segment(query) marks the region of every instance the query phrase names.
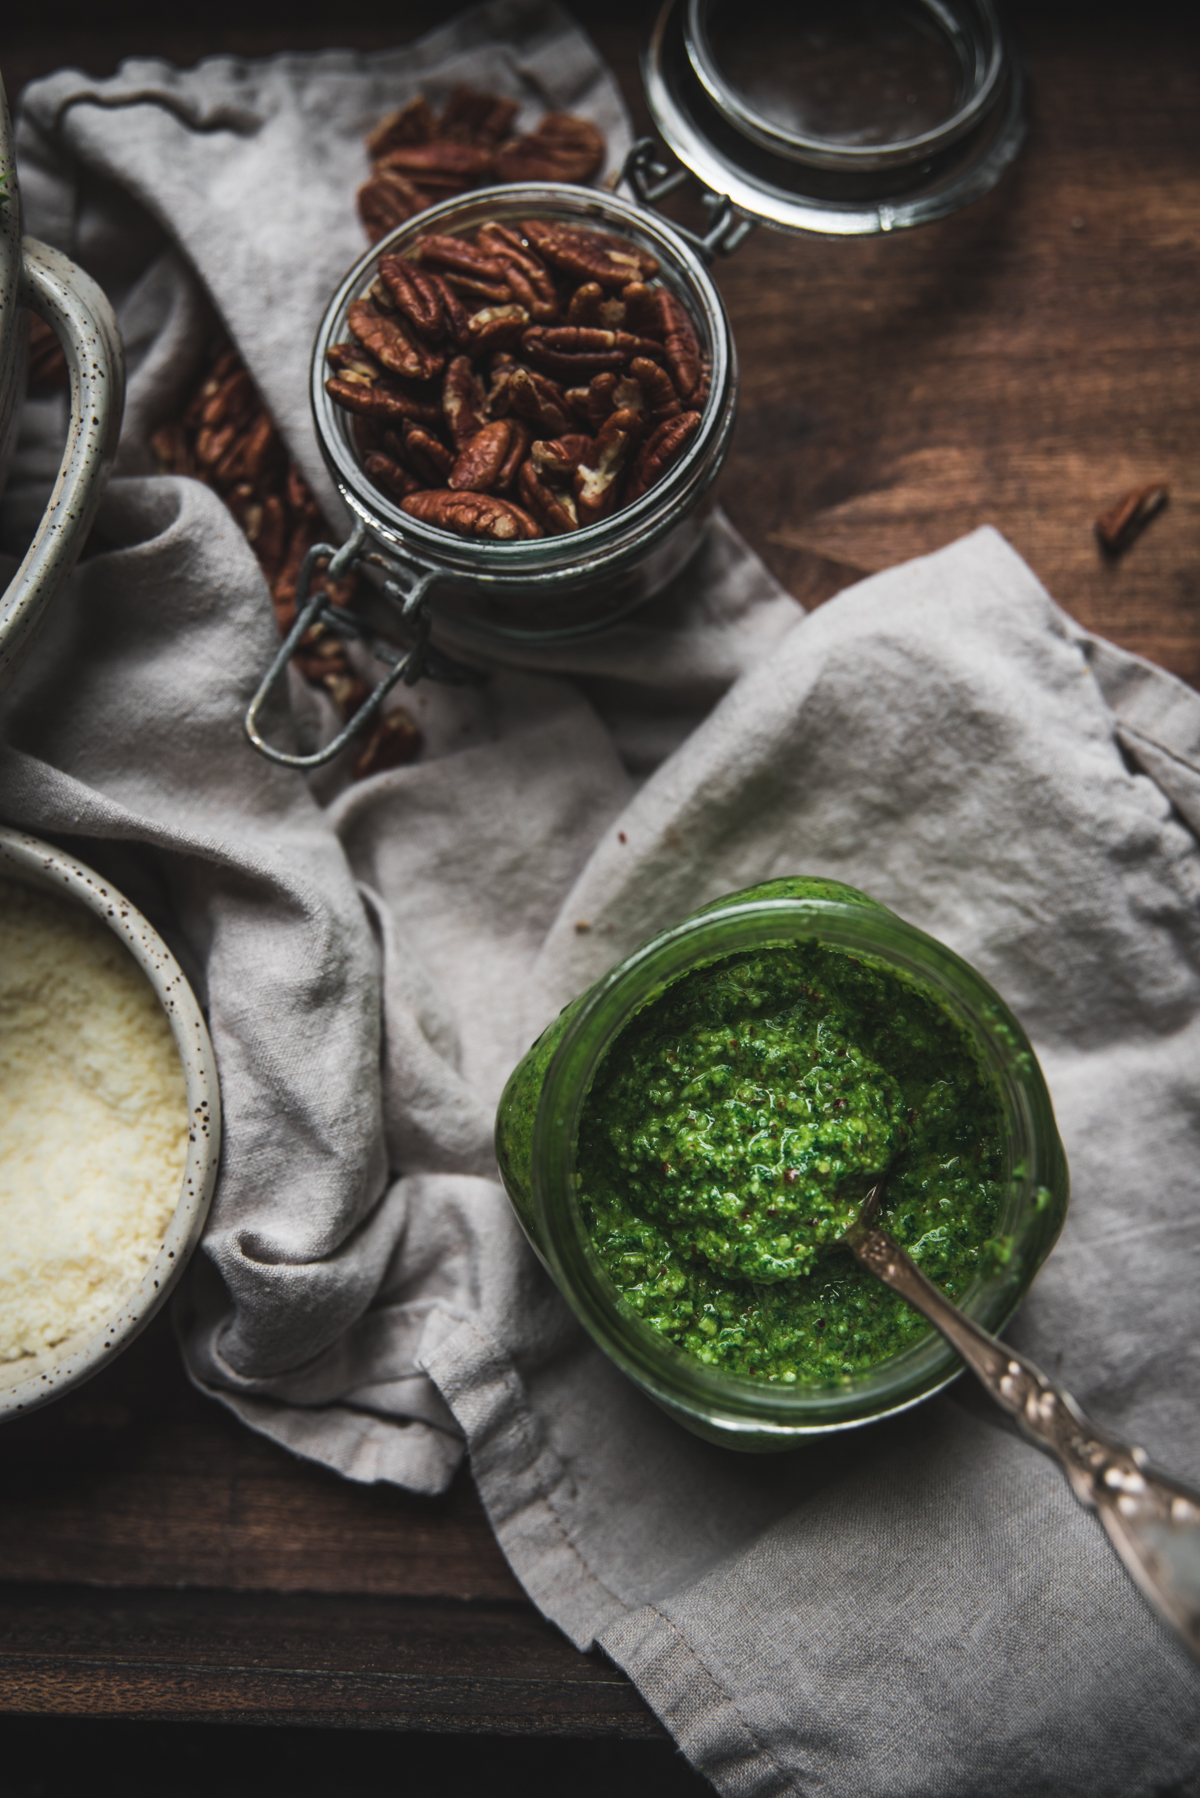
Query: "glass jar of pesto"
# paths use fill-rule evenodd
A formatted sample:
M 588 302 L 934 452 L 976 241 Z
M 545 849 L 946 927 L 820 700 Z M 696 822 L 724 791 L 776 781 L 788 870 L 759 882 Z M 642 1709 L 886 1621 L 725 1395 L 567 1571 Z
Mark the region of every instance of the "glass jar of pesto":
M 702 1436 L 743 1450 L 781 1449 L 808 1435 L 860 1425 L 913 1406 L 954 1379 L 961 1365 L 941 1337 L 835 1242 L 880 1174 L 888 1179 L 883 1221 L 967 1313 L 994 1332 L 1011 1317 L 1059 1233 L 1068 1203 L 1067 1167 L 1045 1082 L 1023 1030 L 998 996 L 960 957 L 865 895 L 834 881 L 800 877 L 762 884 L 716 902 L 654 937 L 568 1006 L 512 1073 L 498 1111 L 496 1141 L 502 1180 L 529 1239 L 579 1319 L 618 1366 L 672 1416 Z

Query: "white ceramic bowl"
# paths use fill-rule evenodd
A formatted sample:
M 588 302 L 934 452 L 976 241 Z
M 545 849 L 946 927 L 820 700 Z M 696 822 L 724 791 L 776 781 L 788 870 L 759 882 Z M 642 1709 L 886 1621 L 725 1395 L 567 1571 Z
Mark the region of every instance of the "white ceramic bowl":
M 147 977 L 167 1015 L 184 1071 L 190 1127 L 188 1154 L 176 1208 L 153 1259 L 140 1282 L 107 1318 L 90 1325 L 41 1355 L 0 1365 L 0 1421 L 29 1411 L 62 1395 L 107 1365 L 151 1319 L 170 1293 L 198 1240 L 209 1208 L 217 1175 L 221 1129 L 219 1087 L 210 1037 L 192 990 L 174 956 L 150 924 L 125 897 L 87 865 L 35 837 L 0 826 L 0 876 L 51 891 L 90 909 L 124 944 Z

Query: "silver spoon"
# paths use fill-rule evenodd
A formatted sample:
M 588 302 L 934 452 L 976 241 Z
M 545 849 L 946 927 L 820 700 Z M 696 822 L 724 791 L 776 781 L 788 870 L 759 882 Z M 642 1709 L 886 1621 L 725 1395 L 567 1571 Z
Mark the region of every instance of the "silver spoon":
M 1078 1501 L 1096 1512 L 1126 1569 L 1159 1615 L 1177 1631 L 1192 1652 L 1200 1657 L 1200 1492 L 1150 1467 L 1144 1450 L 1124 1445 L 1086 1417 L 1069 1393 L 1049 1381 L 1035 1365 L 969 1319 L 926 1277 L 902 1247 L 875 1220 L 886 1184 L 886 1176 L 869 1193 L 858 1215 L 841 1239 L 864 1267 L 923 1314 L 962 1357 L 997 1404 L 1014 1418 L 1023 1435 L 1038 1448 L 1057 1458 Z

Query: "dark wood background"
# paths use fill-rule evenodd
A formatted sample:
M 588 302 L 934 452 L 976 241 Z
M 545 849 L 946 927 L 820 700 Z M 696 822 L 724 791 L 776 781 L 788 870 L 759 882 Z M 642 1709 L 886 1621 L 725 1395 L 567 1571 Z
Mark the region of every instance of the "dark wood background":
M 995 192 L 958 217 L 913 233 L 868 242 L 802 241 L 759 231 L 718 274 L 740 348 L 741 418 L 721 494 L 736 525 L 801 602 L 818 605 L 856 578 L 990 522 L 1001 528 L 1063 606 L 1086 625 L 1200 686 L 1200 24 L 1182 7 L 1041 4 L 1014 9 L 1032 86 L 1032 130 L 1020 160 Z M 117 1364 L 83 1390 L 0 1434 L 0 1752 L 12 1793 L 55 1792 L 100 1752 L 115 1750 L 134 1790 L 170 1760 L 173 1792 L 237 1791 L 284 1779 L 296 1794 L 398 1778 L 411 1794 L 479 1786 L 670 1794 L 708 1790 L 681 1762 L 632 1688 L 614 1669 L 576 1652 L 534 1613 L 504 1564 L 466 1474 L 440 1502 L 349 1485 L 255 1437 L 186 1384 L 167 1321 L 161 1319 Z M 128 54 L 162 54 L 184 65 L 207 53 L 398 43 L 443 20 L 453 8 L 419 0 L 324 7 L 210 0 L 195 22 L 150 0 L 94 5 L 48 0 L 5 13 L 0 61 L 11 101 L 25 80 L 70 62 L 104 75 Z M 647 125 L 636 76 L 642 9 L 587 0 L 575 9 L 618 74 L 639 126 Z M 1132 486 L 1166 481 L 1171 503 L 1120 560 L 1105 560 L 1092 535 L 1093 518 Z

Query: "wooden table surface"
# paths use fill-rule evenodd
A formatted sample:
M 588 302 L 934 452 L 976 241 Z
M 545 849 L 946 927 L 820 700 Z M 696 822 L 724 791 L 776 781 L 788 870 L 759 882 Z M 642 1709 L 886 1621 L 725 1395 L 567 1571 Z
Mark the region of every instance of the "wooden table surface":
M 1056 599 L 1084 624 L 1200 686 L 1200 63 L 1197 25 L 1163 8 L 1076 7 L 1043 1 L 1016 12 L 1032 88 L 1031 128 L 1023 154 L 996 191 L 963 214 L 922 231 L 862 242 L 798 240 L 759 230 L 718 273 L 742 359 L 741 415 L 721 494 L 734 523 L 803 604 L 820 604 L 855 579 L 992 522 L 1025 557 Z M 527 1771 L 495 1737 L 596 1738 L 584 1759 L 538 1763 L 554 1784 L 566 1766 L 576 1790 L 706 1791 L 680 1763 L 635 1691 L 615 1669 L 574 1651 L 528 1604 L 504 1563 L 465 1473 L 440 1502 L 349 1485 L 259 1439 L 188 1387 L 163 1318 L 117 1364 L 73 1397 L 3 1429 L 0 1463 L 0 1708 L 22 1719 L 20 1741 L 45 1755 L 84 1724 L 37 1735 L 36 1718 L 143 1719 L 136 1741 L 148 1753 L 147 1719 L 307 1725 L 315 1731 L 292 1769 L 296 1791 L 322 1766 L 322 1727 L 480 1733 L 491 1739 L 485 1768 Z M 338 8 L 336 25 L 315 7 L 220 3 L 191 34 L 145 0 L 107 7 L 101 33 L 77 4 L 51 1 L 7 30 L 2 67 L 11 97 L 25 79 L 70 61 L 105 74 L 127 53 L 158 53 L 185 64 L 208 52 L 400 42 L 447 15 L 428 0 L 379 9 L 362 0 Z M 1106 561 L 1091 532 L 1095 515 L 1129 489 L 1157 479 L 1170 485 L 1170 504 L 1120 560 Z M 638 9 L 590 2 L 577 10 L 618 75 L 640 126 L 647 123 L 637 84 Z

